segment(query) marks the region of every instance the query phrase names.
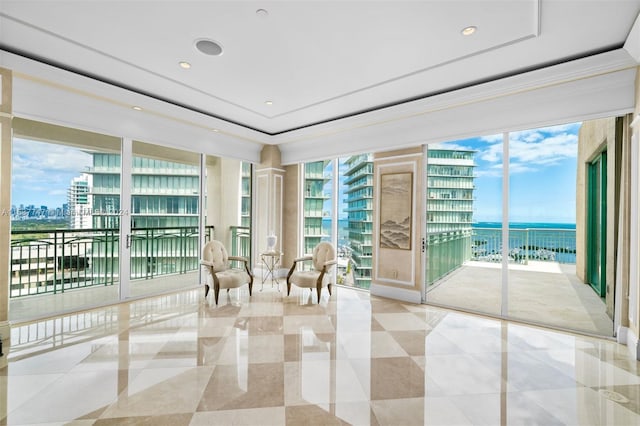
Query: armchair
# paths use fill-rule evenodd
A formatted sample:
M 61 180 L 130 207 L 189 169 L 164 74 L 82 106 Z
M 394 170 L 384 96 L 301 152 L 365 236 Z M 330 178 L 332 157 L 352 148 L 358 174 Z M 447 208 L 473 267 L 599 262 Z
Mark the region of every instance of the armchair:
M 287 295 L 290 295 L 291 284 L 304 288 L 317 288 L 318 304 L 320 301 L 322 287 L 326 286 L 331 296 L 332 276 L 331 272 L 334 265 L 337 264 L 336 253 L 333 245 L 327 242 L 321 242 L 314 248 L 312 256 L 306 256 L 295 259 L 291 268 L 287 276 Z M 313 269 L 308 271 L 297 270 L 297 264 L 306 261 L 313 261 Z
M 206 268 L 208 274 L 205 286 L 205 298 L 210 290 L 209 277 L 212 281 L 216 306 L 218 304 L 219 290 L 222 288 L 230 289 L 240 287 L 247 283 L 249 287 L 249 295 L 251 296 L 253 281 L 253 276 L 249 268 L 249 262 L 247 258 L 236 256 L 228 256 L 227 250 L 220 241 L 214 240 L 207 243 L 203 248 L 202 258 L 200 264 Z M 230 268 L 229 261 L 233 260 L 244 262 L 244 269 L 238 269 Z

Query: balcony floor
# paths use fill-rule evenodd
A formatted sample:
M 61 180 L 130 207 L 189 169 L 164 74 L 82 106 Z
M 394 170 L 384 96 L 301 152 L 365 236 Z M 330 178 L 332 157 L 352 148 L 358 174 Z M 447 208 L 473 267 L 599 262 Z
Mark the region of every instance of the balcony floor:
M 510 318 L 573 330 L 607 336 L 613 336 L 613 322 L 606 312 L 604 302 L 590 287 L 579 280 L 575 273 L 575 265 L 551 262 L 529 261 L 528 265 L 514 264 L 509 266 L 508 305 Z M 502 271 L 500 263 L 469 261 L 434 285 L 427 293 L 427 302 L 495 315 L 500 315 L 501 287 Z

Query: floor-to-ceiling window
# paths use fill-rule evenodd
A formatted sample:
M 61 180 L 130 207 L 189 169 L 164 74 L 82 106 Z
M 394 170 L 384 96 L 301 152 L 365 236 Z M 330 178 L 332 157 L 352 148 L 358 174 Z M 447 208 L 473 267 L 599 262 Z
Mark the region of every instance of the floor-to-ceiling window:
M 345 266 L 342 284 L 359 288 L 368 289 L 371 283 L 372 259 L 373 203 L 373 154 L 365 153 L 339 159 L 339 181 L 340 185 L 339 212 L 340 223 L 338 232 L 339 250 Z
M 447 305 L 453 304 L 470 310 L 500 315 L 502 293 L 501 288 L 502 228 L 502 134 L 474 138 L 430 145 L 426 148 L 426 256 L 425 271 L 427 295 L 426 300 L 432 303 Z
M 131 193 L 131 226 L 130 257 L 131 295 L 134 296 L 178 289 L 196 285 L 200 254 L 199 230 L 200 156 L 196 153 L 135 141 L 132 146 L 133 152 L 131 167 L 130 189 Z M 180 279 L 175 279 L 174 274 L 185 275 Z
M 564 328 L 603 335 L 613 335 L 612 304 L 602 283 L 607 280 L 606 267 L 607 231 L 612 224 L 606 219 L 607 201 L 611 196 L 607 189 L 606 152 L 607 138 L 615 127 L 612 120 L 588 124 L 589 130 L 581 131 L 583 123 L 572 123 L 427 146 L 427 209 L 426 302 L 439 304 Z M 465 239 L 467 230 L 470 230 L 470 254 Z M 472 220 L 466 224 L 466 211 L 472 211 Z
M 251 203 L 252 189 L 252 164 L 237 160 L 208 155 L 205 160 L 205 234 L 205 240 L 214 239 L 222 241 L 230 255 L 251 258 L 251 235 L 252 207 Z
M 303 225 L 302 246 L 305 254 L 310 254 L 319 241 L 333 241 L 336 247 L 338 264 L 336 270 L 336 284 L 368 289 L 371 283 L 373 200 L 373 159 L 371 154 L 365 153 L 342 158 L 305 163 L 302 175 L 303 201 L 302 215 Z
M 120 207 L 120 178 L 111 172 L 120 168 L 120 139 L 114 137 L 17 118 L 13 122 L 11 214 L 11 261 L 10 320 L 17 321 L 90 306 L 96 304 L 95 295 L 103 303 L 119 300 L 119 221 L 107 219 L 122 215 Z
M 556 126 L 530 129 L 509 134 L 509 222 L 508 295 L 508 316 L 522 320 L 605 335 L 613 335 L 613 323 L 606 313 L 606 304 L 599 298 L 605 295 L 593 291 L 586 283 L 580 280 L 576 272 L 576 257 L 580 252 L 576 242 L 577 225 L 589 234 L 590 225 L 578 222 L 576 213 L 578 202 L 578 165 L 579 133 L 582 123 L 570 123 Z M 606 251 L 604 243 L 599 254 L 586 252 L 587 265 Z M 597 189 L 600 197 L 606 197 L 606 183 Z M 598 216 L 598 228 L 602 230 L 607 218 Z M 587 218 L 590 217 L 591 202 L 587 201 Z M 606 180 L 606 171 L 600 176 Z M 591 181 L 589 171 L 586 181 Z M 600 205 L 596 211 L 603 212 Z
M 21 321 L 71 310 L 84 309 L 129 298 L 177 290 L 199 285 L 201 242 L 213 238 L 223 240 L 231 255 L 251 256 L 252 165 L 241 161 L 209 156 L 183 150 L 16 118 L 13 122 L 12 224 L 10 316 L 12 321 Z M 203 188 L 208 195 L 205 209 L 207 221 L 201 225 Z
M 329 160 L 324 160 L 306 163 L 303 166 L 303 230 L 302 235 L 303 241 L 302 245 L 303 253 L 307 255 L 312 253 L 315 246 L 322 241 L 332 241 L 333 205 L 333 161 Z

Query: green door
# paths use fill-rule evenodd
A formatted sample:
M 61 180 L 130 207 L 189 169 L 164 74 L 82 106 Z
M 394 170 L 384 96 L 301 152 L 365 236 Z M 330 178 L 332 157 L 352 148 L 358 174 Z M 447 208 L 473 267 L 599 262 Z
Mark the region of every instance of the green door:
M 604 152 L 589 165 L 588 168 L 588 191 L 587 214 L 587 278 L 589 283 L 600 297 L 604 297 L 606 290 L 606 185 L 607 168 L 606 152 Z

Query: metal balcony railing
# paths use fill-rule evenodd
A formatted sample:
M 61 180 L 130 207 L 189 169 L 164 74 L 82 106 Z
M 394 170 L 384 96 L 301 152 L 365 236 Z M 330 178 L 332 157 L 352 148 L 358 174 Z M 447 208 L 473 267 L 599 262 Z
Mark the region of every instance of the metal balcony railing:
M 502 262 L 502 228 L 476 228 L 469 230 L 429 233 L 427 239 L 427 284 L 430 285 L 449 273 L 458 268 L 467 260 Z M 550 261 L 561 263 L 575 263 L 576 259 L 575 229 L 528 228 L 524 229 L 510 228 L 509 233 L 509 262 L 526 264 L 529 260 Z
M 71 229 L 24 231 L 11 231 L 11 275 L 10 298 L 47 293 L 60 293 L 68 290 L 87 287 L 112 285 L 119 281 L 120 260 L 119 255 L 120 236 L 118 229 Z M 199 266 L 199 236 L 197 227 L 168 227 L 166 228 L 133 228 L 130 238 L 131 249 L 130 253 L 131 279 L 149 279 L 160 275 L 181 274 L 197 270 Z M 213 226 L 207 226 L 205 238 L 213 239 Z
M 526 263 L 530 260 L 547 261 L 554 261 L 559 263 L 574 264 L 576 260 L 576 229 L 536 228 L 529 228 L 523 229 L 509 228 L 508 256 L 510 262 Z M 472 247 L 472 259 L 497 262 L 502 261 L 502 228 L 473 228 Z

